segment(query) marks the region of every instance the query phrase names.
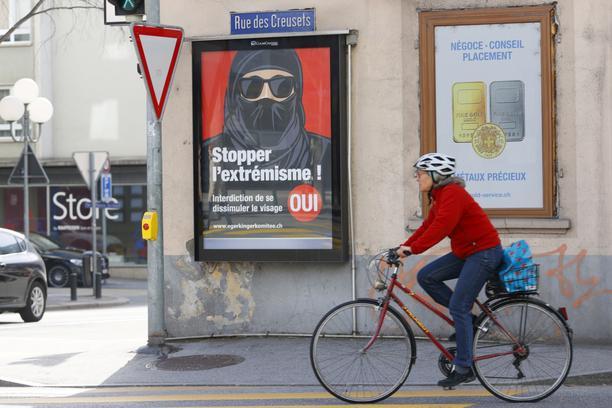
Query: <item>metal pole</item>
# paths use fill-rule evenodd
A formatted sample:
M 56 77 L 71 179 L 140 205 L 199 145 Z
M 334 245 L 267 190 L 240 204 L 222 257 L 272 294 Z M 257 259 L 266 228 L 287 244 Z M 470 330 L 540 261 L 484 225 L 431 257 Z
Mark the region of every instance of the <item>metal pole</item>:
M 357 297 L 356 274 L 356 259 L 355 248 L 354 225 L 352 191 L 352 179 L 351 175 L 352 163 L 352 157 L 351 153 L 352 145 L 352 95 L 351 91 L 352 79 L 352 48 L 356 43 L 357 35 L 352 31 L 347 38 L 347 81 L 346 85 L 347 105 L 347 139 L 348 193 L 349 227 L 349 237 L 351 244 L 351 266 L 352 298 L 354 301 Z M 356 312 L 353 308 L 352 323 L 352 333 L 357 333 L 357 317 Z
M 92 279 L 93 293 L 96 298 L 100 298 L 101 296 L 99 289 L 99 284 L 97 268 L 97 234 L 96 227 L 97 229 L 96 220 L 96 192 L 97 186 L 95 176 L 94 152 L 89 152 L 89 173 L 91 197 L 92 206 L 91 207 L 92 215 L 91 219 L 92 237 Z
M 147 204 L 149 211 L 157 211 L 159 227 L 157 240 L 148 240 L 148 345 L 153 346 L 163 344 L 166 336 L 164 312 L 164 279 L 163 256 L 163 223 L 162 200 L 162 161 L 161 124 L 157 119 L 150 100 L 147 102 Z M 147 0 L 144 5 L 148 24 L 160 24 L 160 9 L 159 0 Z
M 97 216 L 98 210 L 96 200 L 97 202 L 97 179 L 92 181 L 94 186 L 95 186 L 93 196 L 94 200 L 93 202 L 94 204 L 92 208 L 93 209 L 94 231 L 94 241 L 93 239 L 94 250 L 92 260 L 94 262 L 92 271 L 95 283 L 95 298 L 100 300 L 101 296 L 101 271 L 97 267 Z
M 50 188 L 48 184 L 46 187 L 46 234 L 50 236 L 51 234 L 51 223 L 50 198 Z
M 106 210 L 104 207 L 101 211 L 102 223 L 102 243 L 103 247 L 102 249 L 102 253 L 105 257 L 107 254 L 107 227 Z
M 29 240 L 29 170 L 28 166 L 29 158 L 29 122 L 29 113 L 26 105 L 23 121 L 24 143 L 24 233 L 25 237 Z

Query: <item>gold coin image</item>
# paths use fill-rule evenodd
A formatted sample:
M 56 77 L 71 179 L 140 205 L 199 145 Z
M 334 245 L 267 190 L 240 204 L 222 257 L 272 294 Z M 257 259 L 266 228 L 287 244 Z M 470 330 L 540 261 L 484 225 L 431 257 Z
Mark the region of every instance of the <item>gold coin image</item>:
M 506 143 L 505 135 L 502 129 L 497 125 L 490 123 L 485 123 L 476 129 L 473 134 L 472 141 L 472 146 L 475 152 L 480 156 L 486 159 L 493 159 L 500 155 L 504 150 Z

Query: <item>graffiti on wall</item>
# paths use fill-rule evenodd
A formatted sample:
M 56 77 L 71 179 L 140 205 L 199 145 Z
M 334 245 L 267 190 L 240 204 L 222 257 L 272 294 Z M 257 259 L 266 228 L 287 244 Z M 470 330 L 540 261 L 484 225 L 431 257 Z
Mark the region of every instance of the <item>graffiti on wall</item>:
M 563 244 L 551 251 L 538 254 L 534 254 L 534 258 L 547 257 L 557 257 L 556 266 L 546 269 L 541 272 L 542 276 L 552 277 L 558 281 L 561 294 L 566 298 L 572 300 L 572 307 L 579 308 L 587 301 L 599 296 L 608 295 L 612 294 L 612 289 L 602 287 L 600 276 L 584 276 L 582 269 L 584 261 L 587 255 L 587 249 L 580 250 L 574 257 L 566 256 L 568 245 Z M 575 279 L 569 279 L 573 275 Z
M 586 276 L 584 262 L 588 253 L 587 249 L 582 249 L 575 255 L 568 254 L 568 244 L 563 244 L 550 251 L 534 254 L 534 260 L 544 266 L 541 270 L 540 279 L 549 278 L 558 282 L 559 291 L 563 297 L 570 300 L 572 307 L 578 309 L 587 302 L 598 297 L 612 294 L 612 289 L 604 286 L 601 276 Z M 413 289 L 419 293 L 423 293 L 417 283 L 416 277 L 419 270 L 438 256 L 448 252 L 451 248 L 444 248 L 447 250 L 439 250 L 432 254 L 418 257 L 416 263 L 406 263 L 398 275 L 398 280 L 407 287 Z M 376 297 L 376 292 L 373 288 L 369 292 L 370 297 Z M 426 295 L 427 300 L 432 300 Z

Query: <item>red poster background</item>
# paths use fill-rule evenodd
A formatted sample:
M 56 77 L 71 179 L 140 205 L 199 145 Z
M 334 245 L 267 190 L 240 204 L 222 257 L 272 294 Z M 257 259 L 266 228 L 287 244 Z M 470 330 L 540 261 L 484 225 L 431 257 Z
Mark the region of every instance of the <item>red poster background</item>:
M 303 76 L 303 94 L 302 101 L 304 108 L 306 120 L 305 125 L 306 130 L 327 137 L 331 138 L 330 52 L 329 48 L 302 48 L 295 50 L 302 64 Z M 236 51 L 209 51 L 201 53 L 201 65 L 202 131 L 202 138 L 205 140 L 221 133 L 223 129 L 224 115 L 224 100 L 229 76 L 230 66 Z

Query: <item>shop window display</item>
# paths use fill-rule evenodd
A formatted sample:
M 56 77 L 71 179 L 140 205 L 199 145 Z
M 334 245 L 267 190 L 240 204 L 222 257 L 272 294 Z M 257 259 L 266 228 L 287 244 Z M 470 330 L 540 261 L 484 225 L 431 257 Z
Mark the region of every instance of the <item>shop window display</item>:
M 30 221 L 31 229 L 48 235 L 67 246 L 83 249 L 91 249 L 91 221 L 92 209 L 87 207 L 90 202 L 90 191 L 85 187 L 50 186 L 47 199 L 47 187 L 35 187 L 30 190 Z M 113 187 L 113 200 L 122 206 L 118 209 L 98 210 L 97 237 L 98 248 L 102 251 L 102 214 L 106 215 L 107 225 L 107 243 L 106 250 L 111 266 L 141 264 L 146 264 L 147 259 L 146 246 L 140 235 L 140 218 L 145 210 L 146 198 L 146 187 L 139 185 L 125 185 Z M 0 188 L 0 226 L 22 232 L 23 226 L 23 189 L 18 187 Z

